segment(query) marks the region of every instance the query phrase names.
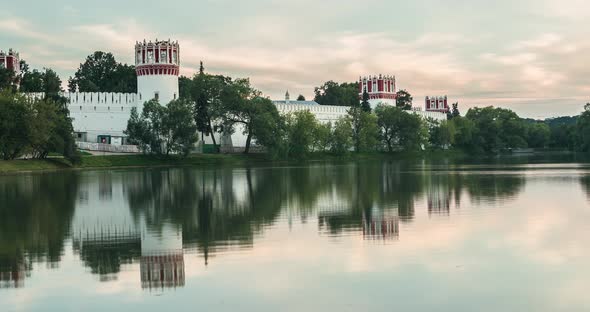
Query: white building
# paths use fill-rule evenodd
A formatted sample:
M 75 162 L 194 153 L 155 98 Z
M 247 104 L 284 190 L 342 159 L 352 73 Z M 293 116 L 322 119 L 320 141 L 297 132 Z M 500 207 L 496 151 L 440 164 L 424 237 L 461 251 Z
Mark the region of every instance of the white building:
M 65 93 L 61 94 L 69 100 L 69 109 L 78 141 L 82 142 L 101 143 L 113 145 L 125 145 L 125 132 L 132 108 L 136 108 L 140 114 L 144 103 L 154 98 L 165 105 L 179 96 L 179 85 L 178 80 L 180 64 L 180 47 L 177 41 L 163 41 L 148 42 L 144 41 L 135 43 L 135 61 L 137 76 L 138 93 L 87 93 L 81 92 Z M 359 78 L 359 101 L 365 92 L 369 95 L 369 101 L 373 109 L 379 104 L 390 105 L 396 105 L 396 77 L 387 75 L 373 75 Z M 347 115 L 348 107 L 333 105 L 320 105 L 314 101 L 291 101 L 287 92 L 285 100 L 273 101 L 279 112 L 285 114 L 307 110 L 314 114 L 320 122 L 333 122 Z M 237 151 L 246 145 L 246 137 L 239 125 L 230 137 L 222 137 L 216 133 L 216 143 L 232 148 Z M 447 115 L 438 111 L 423 111 L 419 108 L 412 111 L 426 118 L 438 120 L 445 120 Z M 17 52 L 11 52 L 11 64 L 19 62 Z M 211 138 L 206 136 L 204 143 L 212 144 Z M 33 94 L 41 98 L 44 94 Z

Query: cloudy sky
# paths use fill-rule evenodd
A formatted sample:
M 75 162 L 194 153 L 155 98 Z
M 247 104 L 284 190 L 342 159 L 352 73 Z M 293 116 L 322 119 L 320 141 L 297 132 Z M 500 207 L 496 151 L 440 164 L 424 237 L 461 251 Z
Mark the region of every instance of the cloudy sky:
M 407 89 L 414 95 L 414 106 L 423 105 L 423 96 L 448 94 L 451 100 L 460 102 L 461 108 L 488 105 L 507 107 L 526 117 L 543 117 L 577 114 L 590 99 L 590 2 L 583 0 L 417 0 L 408 1 L 388 0 L 243 0 L 169 0 L 165 1 L 107 0 L 97 1 L 75 0 L 22 0 L 12 2 L 0 10 L 0 49 L 16 48 L 34 68 L 51 67 L 67 80 L 86 56 L 97 50 L 112 51 L 120 62 L 132 63 L 134 41 L 153 38 L 180 40 L 181 47 L 182 74 L 192 75 L 202 59 L 208 71 L 239 77 L 250 77 L 253 85 L 273 98 L 282 98 L 287 89 L 292 93 L 312 97 L 314 87 L 328 80 L 355 81 L 361 74 L 396 74 L 399 87 Z

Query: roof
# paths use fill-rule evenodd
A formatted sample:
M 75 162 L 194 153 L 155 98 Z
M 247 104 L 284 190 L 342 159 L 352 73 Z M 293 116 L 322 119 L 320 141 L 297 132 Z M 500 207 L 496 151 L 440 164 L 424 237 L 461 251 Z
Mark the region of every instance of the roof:
M 280 100 L 278 101 L 274 101 L 272 102 L 276 105 L 282 104 L 295 105 L 319 105 L 317 102 L 313 101 L 290 101 L 287 103 L 288 102 L 284 100 Z

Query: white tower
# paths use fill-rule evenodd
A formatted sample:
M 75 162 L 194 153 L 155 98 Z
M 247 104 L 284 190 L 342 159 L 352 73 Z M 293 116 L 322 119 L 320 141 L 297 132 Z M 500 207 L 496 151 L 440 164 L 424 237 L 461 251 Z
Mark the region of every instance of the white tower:
M 160 104 L 165 105 L 178 97 L 179 91 L 179 86 L 178 82 L 180 59 L 180 51 L 178 42 L 164 41 L 146 42 L 145 40 L 142 42 L 137 42 L 135 46 L 135 60 L 137 76 L 138 96 L 140 107 L 147 101 L 154 99 L 158 100 Z

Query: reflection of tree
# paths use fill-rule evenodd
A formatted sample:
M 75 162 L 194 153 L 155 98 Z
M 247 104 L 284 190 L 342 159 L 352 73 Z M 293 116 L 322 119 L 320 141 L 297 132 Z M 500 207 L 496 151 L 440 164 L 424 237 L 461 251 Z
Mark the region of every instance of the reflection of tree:
M 580 178 L 580 184 L 582 188 L 586 194 L 589 199 L 590 199 L 590 176 L 586 175 Z
M 74 212 L 78 186 L 78 176 L 76 172 L 47 174 L 25 176 L 27 175 L 0 177 L 0 271 L 5 277 L 8 270 L 13 276 L 20 276 L 27 275 L 31 262 L 45 261 L 56 265 L 60 260 L 63 253 L 64 241 L 68 236 L 71 220 Z

